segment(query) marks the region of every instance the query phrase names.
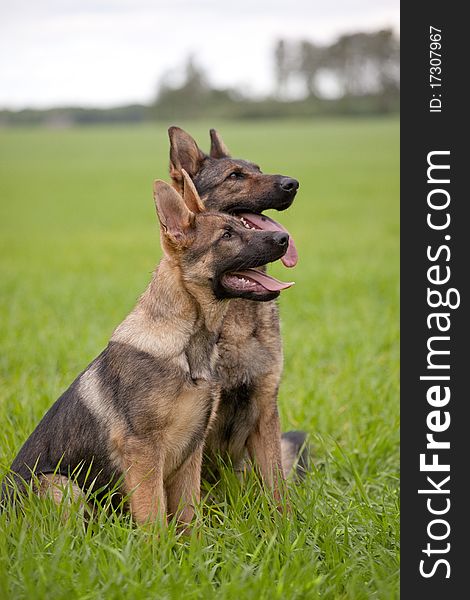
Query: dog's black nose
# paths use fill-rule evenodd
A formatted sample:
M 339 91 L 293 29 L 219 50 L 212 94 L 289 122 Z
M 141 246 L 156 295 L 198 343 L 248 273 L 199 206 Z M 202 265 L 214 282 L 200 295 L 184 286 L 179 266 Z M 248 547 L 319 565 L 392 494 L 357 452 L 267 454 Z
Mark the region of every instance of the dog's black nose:
M 299 182 L 296 180 L 292 178 L 287 177 L 283 177 L 281 180 L 280 185 L 281 189 L 286 192 L 290 194 L 293 194 L 298 190 L 299 186 Z
M 277 232 L 273 234 L 273 240 L 275 244 L 282 247 L 286 247 L 288 244 L 289 240 L 289 236 L 287 233 L 281 232 Z

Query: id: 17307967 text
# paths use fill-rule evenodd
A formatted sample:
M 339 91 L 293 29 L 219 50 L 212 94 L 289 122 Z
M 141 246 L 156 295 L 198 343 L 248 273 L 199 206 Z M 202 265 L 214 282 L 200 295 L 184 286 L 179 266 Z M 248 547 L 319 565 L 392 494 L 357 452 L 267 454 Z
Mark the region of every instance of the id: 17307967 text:
M 440 113 L 442 109 L 442 30 L 432 26 L 430 26 L 429 33 L 429 83 L 432 95 L 429 102 L 429 112 L 434 113 Z

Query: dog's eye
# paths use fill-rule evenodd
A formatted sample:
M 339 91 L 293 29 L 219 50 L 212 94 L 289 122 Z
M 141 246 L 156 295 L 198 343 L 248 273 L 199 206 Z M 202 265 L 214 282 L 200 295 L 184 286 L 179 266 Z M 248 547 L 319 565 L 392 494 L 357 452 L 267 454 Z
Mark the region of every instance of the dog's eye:
M 237 172 L 232 172 L 229 176 L 228 178 L 233 180 L 237 179 L 241 179 L 245 177 L 244 176 L 243 173 Z
M 222 236 L 223 239 L 228 239 L 232 237 L 232 233 L 230 231 L 226 230 Z

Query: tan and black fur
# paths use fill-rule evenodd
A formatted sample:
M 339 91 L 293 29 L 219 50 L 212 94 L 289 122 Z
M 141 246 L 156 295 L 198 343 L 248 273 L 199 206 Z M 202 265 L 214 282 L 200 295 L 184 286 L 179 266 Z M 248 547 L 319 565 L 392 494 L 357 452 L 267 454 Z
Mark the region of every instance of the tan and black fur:
M 155 182 L 155 200 L 161 227 L 161 239 L 164 255 L 148 287 L 133 310 L 115 330 L 106 348 L 77 378 L 46 414 L 13 461 L 11 470 L 18 481 L 30 481 L 33 470 L 40 480 L 39 492 L 44 493 L 52 487 L 52 495 L 57 499 L 57 486 L 72 478 L 76 490 L 94 491 L 98 497 L 118 483 L 121 496 L 129 496 L 129 508 L 136 521 L 143 522 L 177 514 L 180 521 L 187 522 L 192 518 L 194 502 L 199 501 L 201 464 L 204 443 L 216 414 L 219 397 L 217 389 L 219 341 L 223 320 L 232 297 L 237 296 L 266 301 L 278 294 L 270 292 L 255 294 L 230 288 L 225 277 L 234 270 L 260 266 L 283 255 L 287 247 L 288 236 L 264 232 L 247 231 L 237 219 L 220 213 L 202 212 L 202 204 L 189 178 L 184 173 L 184 198 L 170 186 L 160 181 Z
M 236 468 L 241 468 L 247 452 L 257 466 L 264 480 L 276 488 L 277 474 L 288 474 L 297 463 L 297 474 L 301 476 L 307 462 L 305 443 L 306 435 L 302 432 L 290 432 L 281 436 L 277 400 L 283 361 L 277 302 L 259 303 L 233 300 L 225 316 L 219 343 L 219 355 L 216 367 L 221 384 L 221 396 L 217 416 L 206 441 L 206 459 L 204 471 L 207 477 L 214 468 L 214 458 L 219 454 L 230 459 Z M 260 213 L 268 209 L 284 210 L 291 205 L 300 184 L 293 178 L 262 173 L 258 165 L 245 160 L 233 159 L 218 133 L 211 129 L 211 149 L 209 155 L 203 153 L 189 133 L 172 126 L 169 130 L 170 144 L 170 174 L 176 189 L 181 190 L 183 169 L 189 173 L 207 210 L 216 210 L 235 215 L 242 212 Z

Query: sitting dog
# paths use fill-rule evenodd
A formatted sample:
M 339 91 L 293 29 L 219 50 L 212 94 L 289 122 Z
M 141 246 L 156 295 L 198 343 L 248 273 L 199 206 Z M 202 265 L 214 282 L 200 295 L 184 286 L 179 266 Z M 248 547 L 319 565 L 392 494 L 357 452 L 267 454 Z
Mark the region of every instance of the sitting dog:
M 215 458 L 219 455 L 229 460 L 238 471 L 244 469 L 246 453 L 253 460 L 265 482 L 273 488 L 277 497 L 278 472 L 288 475 L 296 465 L 296 474 L 302 477 L 308 465 L 308 453 L 305 445 L 306 433 L 299 431 L 287 432 L 281 436 L 277 400 L 283 362 L 278 309 L 276 302 L 256 303 L 235 300 L 230 306 L 224 319 L 219 346 L 219 357 L 217 365 L 221 387 L 221 398 L 215 422 L 208 435 L 203 475 L 210 479 L 217 477 Z M 267 209 L 285 210 L 292 204 L 299 186 L 298 181 L 290 177 L 263 173 L 257 165 L 246 160 L 232 158 L 220 135 L 214 130 L 210 130 L 211 146 L 209 155 L 202 152 L 195 141 L 188 133 L 177 127 L 171 127 L 169 131 L 170 145 L 170 173 L 175 189 L 182 191 L 184 169 L 190 175 L 206 209 L 219 211 L 233 215 L 248 229 L 278 232 L 287 232 L 280 224 L 261 213 Z M 294 267 L 297 261 L 297 251 L 291 237 L 289 247 L 282 259 L 285 266 Z
M 71 480 L 79 491 L 103 493 L 115 484 L 124 496 L 129 496 L 129 509 L 135 520 L 140 523 L 175 515 L 183 523 L 189 522 L 200 496 L 200 475 L 204 441 L 217 413 L 216 370 L 221 329 L 231 298 L 268 302 L 289 286 L 269 277 L 257 268 L 286 254 L 289 239 L 287 233 L 249 230 L 238 219 L 221 213 L 205 212 L 200 199 L 189 177 L 184 173 L 184 198 L 163 181 L 155 181 L 154 192 L 164 254 L 148 287 L 133 310 L 115 330 L 106 349 L 83 371 L 49 410 L 14 459 L 11 470 L 20 485 L 36 475 L 41 495 L 51 489 L 56 500 L 58 488 Z

